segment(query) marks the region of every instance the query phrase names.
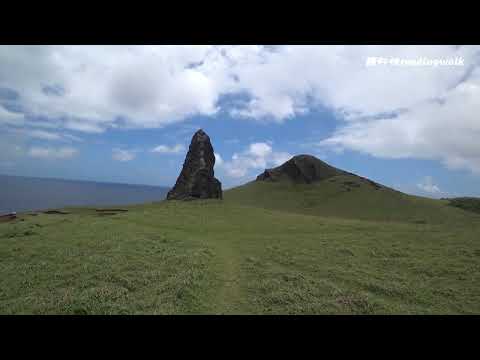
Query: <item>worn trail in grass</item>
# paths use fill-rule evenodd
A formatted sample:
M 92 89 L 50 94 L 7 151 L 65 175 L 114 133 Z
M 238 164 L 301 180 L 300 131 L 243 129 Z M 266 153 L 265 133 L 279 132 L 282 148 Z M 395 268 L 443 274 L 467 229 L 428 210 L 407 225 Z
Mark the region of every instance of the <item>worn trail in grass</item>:
M 218 274 L 220 282 L 216 297 L 214 297 L 211 309 L 211 313 L 224 314 L 239 314 L 244 313 L 246 309 L 245 305 L 246 299 L 244 291 L 242 291 L 240 282 L 241 270 L 239 265 L 240 261 L 239 256 L 235 249 L 227 243 L 218 242 L 216 245 L 216 254 L 220 265 Z

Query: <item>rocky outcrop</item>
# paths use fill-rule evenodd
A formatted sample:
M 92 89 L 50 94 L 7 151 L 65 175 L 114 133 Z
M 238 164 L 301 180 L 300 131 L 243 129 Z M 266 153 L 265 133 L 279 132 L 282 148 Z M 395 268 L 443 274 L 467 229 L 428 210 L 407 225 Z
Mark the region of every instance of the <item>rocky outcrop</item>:
M 347 173 L 334 167 L 333 167 L 313 156 L 309 155 L 297 155 L 283 164 L 275 168 L 267 169 L 261 174 L 257 176 L 256 181 L 290 181 L 296 183 L 303 183 L 308 184 L 335 176 L 345 174 Z
M 222 198 L 221 182 L 214 177 L 214 168 L 215 160 L 214 151 L 209 136 L 201 129 L 194 134 L 181 172 L 174 187 L 167 193 L 167 200 L 191 200 L 195 199 Z
M 347 179 L 343 179 L 343 185 L 348 192 L 353 188 L 359 187 L 360 183 L 364 183 L 378 190 L 386 187 L 371 180 L 343 170 L 339 169 L 328 164 L 311 155 L 297 155 L 283 164 L 275 168 L 267 169 L 261 174 L 257 176 L 256 181 L 264 181 L 271 182 L 286 181 L 298 184 L 309 184 L 332 178 L 336 176 L 343 175 L 348 176 L 351 180 Z M 336 182 L 335 178 L 328 181 Z

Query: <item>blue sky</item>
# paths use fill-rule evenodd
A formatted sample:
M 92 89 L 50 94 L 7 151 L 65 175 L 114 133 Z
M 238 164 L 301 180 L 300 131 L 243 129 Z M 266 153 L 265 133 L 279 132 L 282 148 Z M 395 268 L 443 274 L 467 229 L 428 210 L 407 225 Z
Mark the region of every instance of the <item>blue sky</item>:
M 178 176 L 192 135 L 200 127 L 210 135 L 217 158 L 215 172 L 225 189 L 252 180 L 266 168 L 278 165 L 296 154 L 312 154 L 333 165 L 409 193 L 435 197 L 450 196 L 480 196 L 480 118 L 480 97 L 479 46 L 435 46 L 218 46 L 0 46 L 0 174 L 46 177 L 171 186 Z M 365 67 L 366 58 L 372 56 L 412 59 L 422 56 L 432 59 L 463 58 L 465 66 L 398 67 L 385 65 Z

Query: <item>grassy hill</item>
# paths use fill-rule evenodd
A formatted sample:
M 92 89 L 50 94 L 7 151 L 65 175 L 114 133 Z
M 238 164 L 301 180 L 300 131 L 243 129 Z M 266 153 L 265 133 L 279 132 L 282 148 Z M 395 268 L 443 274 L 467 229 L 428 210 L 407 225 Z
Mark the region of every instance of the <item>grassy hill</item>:
M 38 214 L 21 214 L 17 220 L 0 222 L 0 314 L 406 314 L 480 314 L 480 214 L 470 211 L 477 203 L 463 200 L 453 204 L 448 200 L 435 200 L 407 195 L 360 177 L 332 167 L 308 155 L 295 157 L 276 169 L 268 169 L 252 182 L 225 192 L 223 200 L 165 201 L 116 209 L 73 208 Z
M 100 212 L 86 208 L 68 209 L 66 214 L 21 215 L 19 219 L 0 224 L 0 313 L 5 314 L 268 314 L 435 314 L 444 313 L 479 314 L 480 307 L 480 215 L 447 206 L 442 202 L 400 197 L 397 202 L 378 196 L 385 212 L 369 209 L 361 192 L 348 192 L 354 200 L 349 215 L 361 216 L 363 220 L 350 218 L 340 212 L 347 207 L 347 199 L 335 206 L 330 202 L 334 217 L 320 204 L 321 196 L 312 196 L 315 202 L 302 209 L 303 191 L 322 192 L 320 186 L 306 189 L 289 189 L 282 198 L 275 184 L 253 184 L 226 192 L 224 201 L 214 200 L 183 202 L 172 201 L 126 207 L 128 212 Z M 250 201 L 246 195 L 264 186 L 273 203 L 266 204 L 266 194 L 261 207 L 239 204 Z M 403 206 L 404 221 L 383 221 L 395 217 L 386 210 Z M 407 203 L 416 216 L 408 216 Z
M 381 221 L 400 221 L 418 223 L 444 223 L 448 222 L 467 223 L 476 216 L 450 206 L 448 200 L 438 200 L 408 195 L 383 186 L 375 185 L 365 179 L 352 175 L 340 175 L 310 184 L 296 184 L 288 182 L 274 182 L 254 181 L 227 191 L 224 194 L 225 200 L 232 203 L 309 215 Z
M 449 205 L 460 208 L 464 210 L 473 212 L 478 213 L 480 214 L 480 198 L 466 197 L 461 197 L 457 198 L 445 199 L 449 201 Z

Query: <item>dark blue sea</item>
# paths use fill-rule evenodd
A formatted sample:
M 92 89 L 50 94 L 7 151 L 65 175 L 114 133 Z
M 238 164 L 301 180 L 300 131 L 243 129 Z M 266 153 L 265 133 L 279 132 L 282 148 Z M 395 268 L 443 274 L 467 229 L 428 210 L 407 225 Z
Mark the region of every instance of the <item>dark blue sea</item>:
M 60 208 L 70 206 L 99 206 L 124 205 L 158 201 L 164 200 L 169 188 L 156 186 L 135 185 L 81 181 L 23 177 L 0 175 L 0 215 L 5 213 L 42 210 Z

